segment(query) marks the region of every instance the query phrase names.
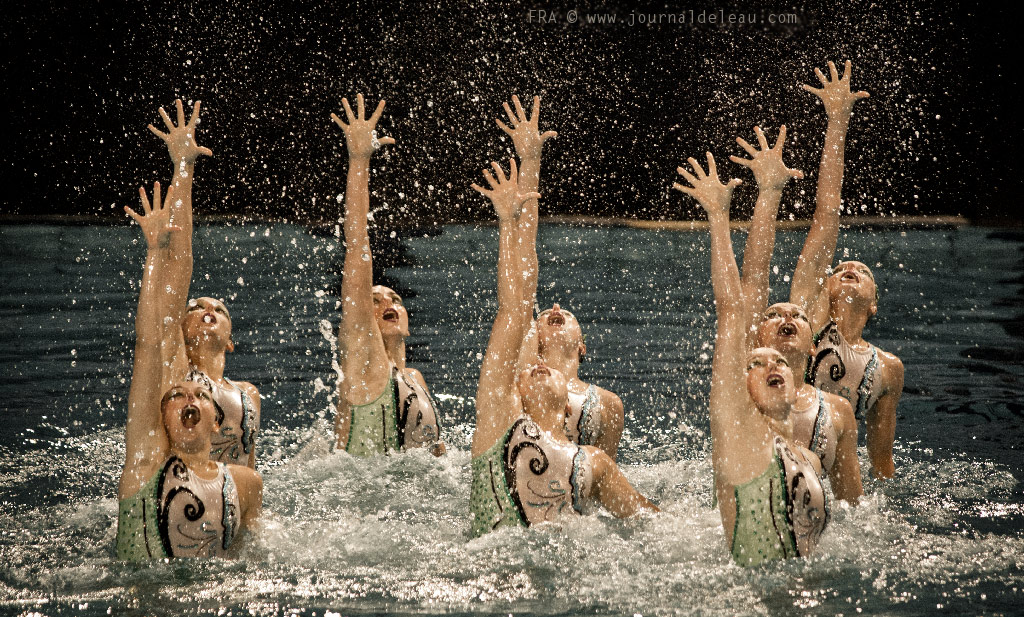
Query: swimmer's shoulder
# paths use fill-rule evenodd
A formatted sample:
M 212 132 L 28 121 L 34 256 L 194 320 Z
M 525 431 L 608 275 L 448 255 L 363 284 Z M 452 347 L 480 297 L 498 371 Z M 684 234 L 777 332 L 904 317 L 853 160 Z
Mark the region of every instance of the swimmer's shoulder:
M 833 423 L 837 431 L 840 435 L 851 430 L 857 432 L 857 421 L 851 403 L 846 399 L 841 396 L 832 393 L 822 392 L 825 401 L 831 410 Z
M 405 370 L 405 374 L 413 379 L 418 384 L 422 387 L 429 392 L 429 389 L 425 381 L 423 376 L 419 370 L 412 367 L 406 366 Z
M 881 370 L 883 391 L 882 396 L 891 393 L 901 393 L 904 379 L 904 366 L 901 360 L 896 356 L 877 347 L 874 348 L 877 350 L 881 366 Z
M 600 400 L 603 406 L 619 413 L 622 413 L 624 408 L 621 398 L 613 392 L 604 388 L 595 385 Z
M 263 480 L 259 472 L 246 466 L 234 464 L 226 464 L 227 469 L 238 492 L 242 514 L 254 506 L 258 508 L 262 502 Z
M 232 380 L 232 383 L 246 394 L 252 403 L 256 412 L 259 412 L 261 405 L 261 398 L 258 389 L 252 383 Z

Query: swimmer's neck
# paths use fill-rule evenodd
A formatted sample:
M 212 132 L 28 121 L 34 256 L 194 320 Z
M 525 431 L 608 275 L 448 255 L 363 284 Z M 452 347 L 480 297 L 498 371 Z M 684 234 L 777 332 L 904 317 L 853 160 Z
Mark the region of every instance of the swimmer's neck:
M 208 378 L 217 383 L 224 383 L 224 372 L 226 361 L 226 355 L 224 351 L 203 353 L 202 348 L 189 346 L 187 350 L 190 364 L 193 368 L 205 374 Z
M 868 309 L 862 306 L 857 306 L 853 303 L 839 302 L 831 302 L 829 311 L 830 317 L 837 325 L 838 330 L 848 344 L 855 346 L 864 344 L 863 331 L 871 314 Z
M 531 420 L 543 431 L 551 435 L 554 440 L 560 443 L 569 443 L 568 437 L 565 431 L 565 414 L 564 407 L 560 410 L 556 411 L 552 409 L 537 408 L 531 409 L 526 406 L 526 401 L 523 401 L 523 414 Z
M 172 454 L 182 460 L 190 470 L 205 479 L 211 479 L 207 476 L 216 472 L 217 463 L 209 459 L 209 454 L 210 448 L 208 443 L 205 449 L 200 448 L 196 451 L 189 451 L 177 448 L 172 448 Z
M 789 442 L 793 437 L 793 431 L 790 410 L 786 410 L 783 415 L 774 416 L 768 413 L 758 410 L 769 426 L 772 432 L 782 437 Z
M 546 365 L 559 371 L 574 385 L 578 385 L 583 382 L 579 379 L 578 374 L 580 362 L 579 353 L 577 349 L 565 349 L 553 346 L 543 348 L 540 354 Z
M 799 386 L 807 385 L 804 380 L 808 365 L 810 362 L 813 350 L 809 349 L 806 353 L 802 353 L 798 350 L 790 349 L 780 350 L 791 369 L 794 378 Z
M 540 418 L 528 414 L 531 419 L 535 422 L 540 429 L 548 434 L 555 442 L 565 444 L 570 443 L 567 435 L 565 431 L 564 422 L 559 420 Z
M 405 338 L 402 336 L 396 336 L 394 337 L 385 337 L 384 342 L 387 355 L 392 364 L 401 371 L 404 371 L 406 367 L 406 353 Z

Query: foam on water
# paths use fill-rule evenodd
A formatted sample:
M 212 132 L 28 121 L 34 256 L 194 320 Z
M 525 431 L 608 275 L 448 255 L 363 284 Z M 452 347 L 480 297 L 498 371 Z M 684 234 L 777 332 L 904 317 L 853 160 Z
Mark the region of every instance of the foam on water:
M 972 519 L 1023 518 L 1020 504 L 1007 503 L 1017 483 L 1010 471 L 997 464 L 960 459 L 922 462 L 917 451 L 899 451 L 900 479 L 869 495 L 856 509 L 839 503 L 818 552 L 811 558 L 746 570 L 731 564 L 717 511 L 711 507 L 708 457 L 627 466 L 626 474 L 638 489 L 661 504 L 663 513 L 620 522 L 604 513 L 531 529 L 502 529 L 478 539 L 468 539 L 469 455 L 466 447 L 454 447 L 441 459 L 419 451 L 366 460 L 329 450 L 329 436 L 319 427 L 279 435 L 301 447 L 265 471 L 265 517 L 260 529 L 246 542 L 241 560 L 182 561 L 134 566 L 111 559 L 117 506 L 108 489 L 123 457 L 118 430 L 56 443 L 64 454 L 54 457 L 41 452 L 2 482 L 8 487 L 44 485 L 83 497 L 64 504 L 7 506 L 0 515 L 3 533 L 0 599 L 7 607 L 33 607 L 44 614 L 71 614 L 76 606 L 146 607 L 146 613 L 171 615 L 228 607 L 275 615 L 290 607 L 324 607 L 361 612 L 453 612 L 705 614 L 773 614 L 803 608 L 822 613 L 885 612 L 890 605 L 904 605 L 913 613 L 942 605 L 953 612 L 979 606 L 1023 584 L 1024 537 L 978 530 Z

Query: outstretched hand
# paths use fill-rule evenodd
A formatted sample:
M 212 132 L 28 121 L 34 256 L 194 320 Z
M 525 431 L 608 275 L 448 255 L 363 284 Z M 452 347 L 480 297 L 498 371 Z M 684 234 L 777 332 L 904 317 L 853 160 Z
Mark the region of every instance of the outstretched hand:
M 755 126 L 754 131 L 761 150 L 756 149 L 741 137 L 736 138 L 737 143 L 751 156 L 750 160 L 733 155 L 730 160 L 751 170 L 761 190 L 781 190 L 791 178 L 801 179 L 804 175 L 801 170 L 787 168 L 782 159 L 782 148 L 786 134 L 786 126 L 782 125 L 779 130 L 779 134 L 774 147 L 769 148 L 766 137 L 760 127 Z
M 483 170 L 483 174 L 491 189 L 486 189 L 474 183 L 470 186 L 490 199 L 499 218 L 503 220 L 519 218 L 522 212 L 522 207 L 525 202 L 531 199 L 538 199 L 542 196 L 538 192 L 521 193 L 518 184 L 518 171 L 515 159 L 510 158 L 510 174 L 506 177 L 500 165 L 496 162 L 492 162 L 491 165 L 495 172 L 494 177 L 487 169 Z
M 170 224 L 171 214 L 171 208 L 174 198 L 174 186 L 169 187 L 163 202 L 161 202 L 161 187 L 159 182 L 155 182 L 153 189 L 153 205 L 151 205 L 144 187 L 139 187 L 139 192 L 144 214 L 140 215 L 126 205 L 124 208 L 125 212 L 138 223 L 146 239 L 148 248 L 152 249 L 168 247 L 172 233 L 181 231 L 181 228 Z
M 733 189 L 743 182 L 739 179 L 732 179 L 724 184 L 719 180 L 716 164 L 712 154 L 707 152 L 708 169 L 707 174 L 693 157 L 688 158 L 688 162 L 694 170 L 695 174 L 690 173 L 682 167 L 677 168 L 677 172 L 685 178 L 690 187 L 677 183 L 673 183 L 673 188 L 694 197 L 707 212 L 710 217 L 724 214 L 727 218 Z
M 350 158 L 369 160 L 373 153 L 383 145 L 394 145 L 395 139 L 388 137 L 378 138 L 375 128 L 381 116 L 386 102 L 382 99 L 371 116 L 366 119 L 364 98 L 362 94 L 357 94 L 357 109 L 354 115 L 346 98 L 341 99 L 347 122 L 341 120 L 337 114 L 332 113 L 331 118 L 344 132 Z
M 193 164 L 199 155 L 212 156 L 212 151 L 208 148 L 198 146 L 195 137 L 196 127 L 199 121 L 200 101 L 195 102 L 190 120 L 186 123 L 182 101 L 179 98 L 176 102 L 177 114 L 177 125 L 170 119 L 163 107 L 158 110 L 168 131 L 167 133 L 162 132 L 152 124 L 148 125 L 150 131 L 166 143 L 171 158 L 175 165 L 186 164 Z
M 853 107 L 856 101 L 869 97 L 869 93 L 865 91 L 851 92 L 850 84 L 851 78 L 851 63 L 848 59 L 845 64 L 843 76 L 839 77 L 836 66 L 832 61 L 828 62 L 831 80 L 827 79 L 818 68 L 813 69 L 823 88 L 817 88 L 804 84 L 802 88 L 820 98 L 824 105 L 830 120 L 847 120 L 852 113 Z
M 539 123 L 540 97 L 534 96 L 532 114 L 528 117 L 517 96 L 513 94 L 512 101 L 515 108 L 515 114 L 506 102 L 502 104 L 512 128 L 504 123 L 500 119 L 496 119 L 497 125 L 512 138 L 517 153 L 521 159 L 540 159 L 543 145 L 547 139 L 557 137 L 557 131 L 547 131 L 541 134 L 538 127 Z

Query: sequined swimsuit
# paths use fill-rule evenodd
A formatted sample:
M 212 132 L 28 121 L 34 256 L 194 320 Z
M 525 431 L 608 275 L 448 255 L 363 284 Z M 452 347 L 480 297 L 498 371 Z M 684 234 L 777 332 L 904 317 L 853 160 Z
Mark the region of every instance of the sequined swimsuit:
M 746 483 L 734 487 L 736 515 L 731 552 L 736 563 L 743 566 L 754 566 L 772 560 L 807 556 L 813 551 L 829 519 L 829 499 L 813 466 L 799 454 L 790 449 L 780 437 L 775 438 L 772 460 L 762 474 Z
M 600 417 L 598 413 L 600 398 L 596 386 L 590 384 L 583 394 L 569 392 L 568 396 L 571 413 L 566 420 L 566 432 L 569 440 L 582 445 L 595 445 L 600 434 Z
M 118 559 L 136 561 L 174 557 L 208 557 L 223 556 L 230 546 L 238 530 L 240 513 L 238 493 L 230 473 L 224 463 L 218 463 L 218 474 L 211 481 L 198 477 L 179 457 L 171 456 L 134 496 L 119 500 L 118 526 L 115 552 Z
M 434 445 L 440 440 L 440 424 L 436 405 L 425 388 L 393 366 L 383 393 L 367 405 L 349 405 L 350 421 L 349 434 L 345 450 L 356 456 L 370 456 L 398 450 Z
M 863 419 L 867 411 L 871 409 L 882 394 L 880 386 L 876 382 L 879 365 L 878 350 L 872 345 L 863 351 L 853 348 L 843 337 L 834 321 L 830 321 L 814 338 L 816 348 L 808 374 L 810 383 L 824 391 L 842 396 L 851 402 L 857 419 Z
M 214 404 L 218 412 L 220 430 L 211 434 L 211 460 L 239 465 L 248 466 L 250 455 L 254 449 L 259 426 L 259 418 L 249 396 L 234 383 L 227 380 L 228 388 L 211 380 Z
M 483 454 L 474 458 L 471 463 L 472 486 L 471 491 L 472 534 L 475 538 L 501 526 L 528 526 L 542 522 L 554 520 L 563 513 L 583 514 L 590 510 L 593 478 L 592 463 L 583 448 L 573 444 L 561 444 L 555 441 L 532 421 L 524 417 L 516 421 L 501 439 Z
M 813 404 L 806 409 L 800 410 L 792 410 L 790 416 L 793 429 L 793 437 L 795 442 L 807 448 L 818 456 L 825 474 L 829 473 L 835 461 L 838 441 L 837 432 L 834 425 L 831 406 L 826 402 L 824 394 L 821 390 L 815 389 L 815 396 Z

